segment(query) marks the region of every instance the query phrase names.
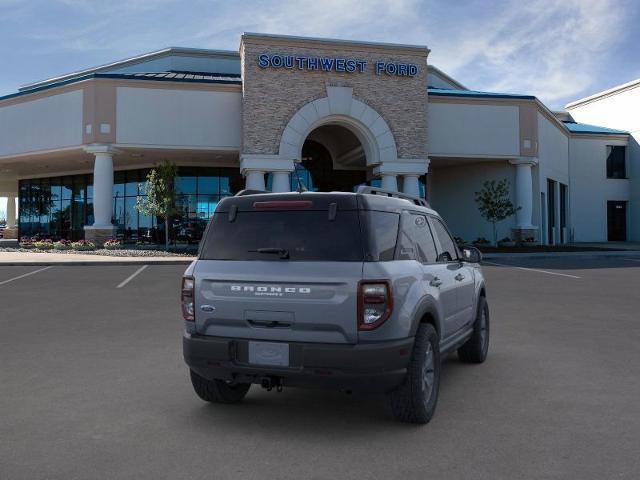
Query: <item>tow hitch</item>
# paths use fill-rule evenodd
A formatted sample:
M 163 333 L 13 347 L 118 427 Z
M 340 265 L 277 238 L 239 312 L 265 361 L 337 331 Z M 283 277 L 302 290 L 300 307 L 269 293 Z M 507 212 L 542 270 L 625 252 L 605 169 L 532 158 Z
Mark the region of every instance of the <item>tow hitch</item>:
M 261 380 L 261 386 L 268 391 L 271 391 L 275 387 L 277 392 L 282 392 L 283 388 L 283 379 L 280 377 L 263 377 Z

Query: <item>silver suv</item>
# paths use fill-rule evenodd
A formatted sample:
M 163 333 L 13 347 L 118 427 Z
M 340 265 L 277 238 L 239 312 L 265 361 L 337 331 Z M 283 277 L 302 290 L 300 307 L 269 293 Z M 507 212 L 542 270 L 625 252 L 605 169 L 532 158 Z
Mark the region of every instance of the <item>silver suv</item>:
M 335 388 L 347 391 L 386 392 L 394 417 L 404 422 L 427 423 L 436 410 L 442 357 L 456 349 L 462 362 L 482 363 L 487 355 L 489 339 L 489 314 L 484 281 L 479 265 L 481 253 L 472 247 L 459 249 L 441 218 L 423 200 L 365 186 L 356 193 L 267 193 L 243 192 L 220 202 L 204 234 L 198 258 L 187 268 L 182 283 L 182 310 L 185 321 L 183 351 L 196 394 L 204 400 L 217 403 L 241 402 L 253 383 L 270 390 L 286 386 Z

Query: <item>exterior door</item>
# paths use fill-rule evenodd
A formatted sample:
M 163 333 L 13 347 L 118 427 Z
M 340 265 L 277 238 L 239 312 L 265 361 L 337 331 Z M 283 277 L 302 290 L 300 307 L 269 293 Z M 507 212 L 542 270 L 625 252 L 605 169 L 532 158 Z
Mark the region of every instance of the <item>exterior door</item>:
M 627 241 L 626 225 L 627 219 L 627 202 L 623 201 L 608 201 L 607 206 L 608 241 Z
M 441 307 L 442 325 L 442 341 L 456 331 L 456 318 L 458 313 L 455 272 L 448 262 L 438 261 L 438 251 L 427 218 L 424 214 L 408 212 L 403 212 L 401 219 L 401 227 L 399 237 L 399 243 L 398 260 L 416 260 L 422 263 L 423 278 L 422 280 L 424 291 L 436 299 Z
M 541 227 L 540 234 L 540 241 L 544 244 L 548 244 L 546 237 L 547 228 L 546 209 L 546 200 L 545 193 L 541 191 L 540 206 Z
M 567 193 L 568 189 L 567 185 L 563 184 L 560 184 L 560 243 L 564 244 L 568 242 L 567 235 L 567 213 L 568 197 Z
M 554 245 L 556 242 L 555 236 L 556 218 L 556 208 L 555 181 L 551 180 L 547 180 L 547 236 L 549 245 Z
M 466 264 L 460 261 L 459 253 L 453 238 L 444 224 L 439 218 L 431 217 L 430 219 L 432 230 L 437 242 L 438 252 L 438 261 L 446 265 L 446 269 L 450 277 L 453 277 L 453 289 L 455 290 L 456 304 L 456 313 L 452 321 L 452 333 L 461 329 L 473 321 L 475 317 L 474 310 L 475 283 L 473 269 Z

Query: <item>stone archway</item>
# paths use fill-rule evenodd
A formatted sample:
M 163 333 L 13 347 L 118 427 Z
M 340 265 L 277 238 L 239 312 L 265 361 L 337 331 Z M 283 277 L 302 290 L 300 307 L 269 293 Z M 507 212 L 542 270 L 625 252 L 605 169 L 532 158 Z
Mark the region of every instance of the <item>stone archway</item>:
M 395 140 L 390 128 L 382 116 L 366 104 L 354 98 L 352 88 L 346 87 L 327 86 L 327 97 L 317 99 L 306 104 L 293 115 L 287 124 L 282 134 L 278 153 L 280 158 L 293 160 L 297 162 L 301 161 L 301 155 L 304 142 L 312 131 L 324 125 L 338 125 L 349 129 L 359 140 L 364 150 L 367 166 L 375 166 L 385 162 L 397 162 L 397 149 Z
M 292 115 L 284 128 L 281 136 L 277 154 L 241 154 L 241 170 L 246 179 L 246 189 L 265 190 L 264 173 L 269 172 L 273 174 L 272 191 L 281 192 L 289 190 L 290 174 L 294 169 L 294 164 L 302 161 L 302 149 L 311 132 L 323 126 L 338 126 L 349 130 L 359 141 L 364 152 L 366 167 L 372 167 L 373 176 L 381 178 L 382 188 L 391 191 L 399 191 L 398 179 L 402 180 L 402 190 L 410 195 L 419 196 L 419 176 L 424 174 L 428 168 L 428 160 L 417 158 L 398 158 L 398 150 L 394 136 L 388 124 L 381 115 L 365 103 L 353 97 L 352 87 L 326 86 L 327 96 L 308 102 Z

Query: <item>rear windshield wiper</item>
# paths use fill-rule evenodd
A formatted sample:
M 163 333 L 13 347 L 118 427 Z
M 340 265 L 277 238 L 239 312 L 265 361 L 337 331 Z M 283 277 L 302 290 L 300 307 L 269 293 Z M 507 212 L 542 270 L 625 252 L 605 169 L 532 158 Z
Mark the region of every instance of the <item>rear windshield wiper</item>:
M 275 247 L 267 247 L 265 248 L 259 248 L 255 250 L 250 250 L 248 251 L 254 253 L 273 254 L 279 254 L 281 259 L 289 259 L 289 253 L 287 249 Z

